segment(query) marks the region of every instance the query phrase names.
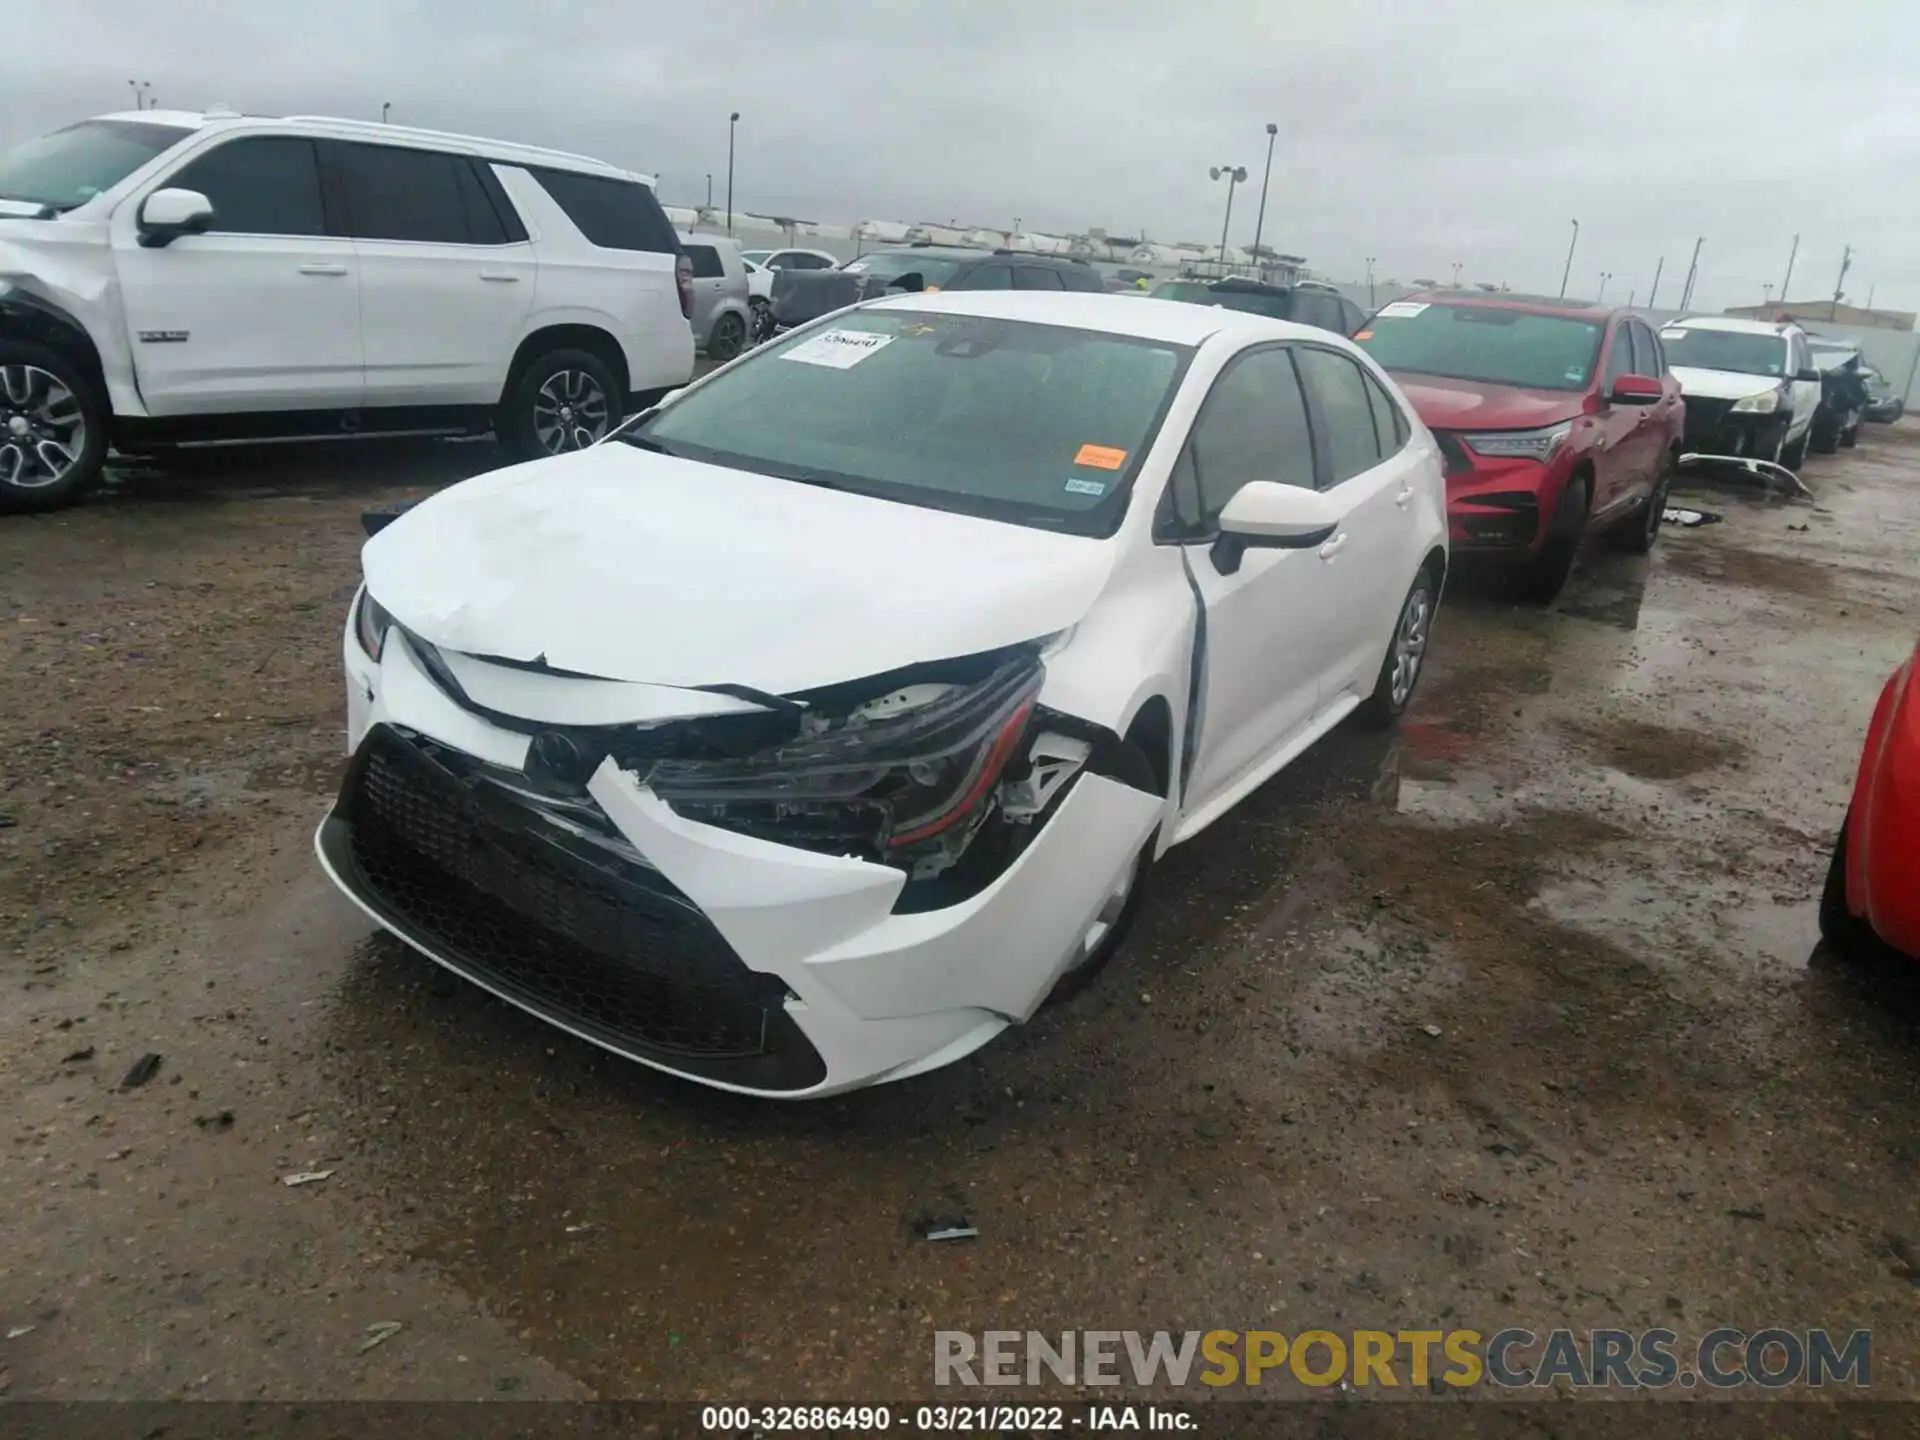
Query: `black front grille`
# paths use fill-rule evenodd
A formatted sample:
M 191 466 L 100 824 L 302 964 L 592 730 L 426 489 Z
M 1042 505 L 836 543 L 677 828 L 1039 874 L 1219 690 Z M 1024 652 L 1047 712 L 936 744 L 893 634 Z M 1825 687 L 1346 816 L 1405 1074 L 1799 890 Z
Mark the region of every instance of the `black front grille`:
M 760 1089 L 801 1089 L 824 1078 L 824 1064 L 784 1011 L 785 988 L 778 978 L 750 971 L 696 906 L 657 872 L 571 835 L 484 778 L 459 774 L 457 756 L 438 757 L 391 727 L 379 726 L 362 746 L 321 837 L 330 861 L 383 920 L 474 980 L 603 1045 L 683 1071 Z
M 1689 397 L 1684 401 L 1684 443 L 1690 446 L 1714 441 L 1721 438 L 1726 428 L 1733 404 L 1731 400 Z

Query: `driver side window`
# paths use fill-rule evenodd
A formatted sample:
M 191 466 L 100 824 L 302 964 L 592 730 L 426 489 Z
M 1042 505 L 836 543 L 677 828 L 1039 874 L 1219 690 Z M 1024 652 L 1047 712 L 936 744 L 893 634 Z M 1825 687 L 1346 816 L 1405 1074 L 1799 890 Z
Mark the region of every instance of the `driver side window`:
M 1243 485 L 1260 479 L 1315 489 L 1313 450 L 1305 402 L 1290 348 L 1277 347 L 1250 352 L 1236 359 L 1213 384 L 1171 478 L 1173 509 L 1181 535 L 1192 538 L 1212 534 L 1222 508 Z

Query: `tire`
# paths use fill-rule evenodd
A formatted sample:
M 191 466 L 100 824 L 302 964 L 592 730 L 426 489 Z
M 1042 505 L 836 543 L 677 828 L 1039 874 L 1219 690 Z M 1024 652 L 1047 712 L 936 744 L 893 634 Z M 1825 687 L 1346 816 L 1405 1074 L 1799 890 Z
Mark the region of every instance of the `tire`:
M 706 349 L 707 356 L 715 362 L 724 363 L 736 357 L 745 346 L 748 330 L 746 320 L 737 313 L 729 312 L 719 317 L 710 336 Z
M 1591 480 L 1583 475 L 1570 480 L 1555 511 L 1541 554 L 1521 573 L 1518 588 L 1520 598 L 1537 603 L 1549 603 L 1560 593 L 1571 573 L 1583 534 L 1591 496 Z
M 1818 916 L 1820 932 L 1830 951 L 1842 959 L 1852 960 L 1868 959 L 1884 951 L 1884 946 L 1866 922 L 1852 914 L 1847 904 L 1845 879 L 1849 812 L 1835 843 L 1820 902 Z
M 1114 957 L 1132 926 L 1147 887 L 1147 878 L 1152 868 L 1159 830 L 1157 826 L 1148 836 L 1134 862 L 1123 889 L 1109 897 L 1109 903 L 1118 902 L 1112 915 L 1103 919 L 1105 930 L 1056 980 L 1044 1004 L 1063 1002 L 1084 990 Z M 1162 792 L 1146 753 L 1129 740 L 1107 746 L 1089 762 L 1088 770 L 1155 794 Z
M 767 300 L 755 299 L 750 302 L 752 321 L 750 329 L 751 343 L 756 346 L 764 343 L 773 337 L 775 325 L 770 304 Z
M 509 386 L 494 428 L 502 446 L 518 460 L 532 460 L 582 449 L 610 432 L 622 420 L 624 396 L 608 365 L 594 353 L 577 349 L 559 349 L 541 354 L 523 368 Z
M 1809 430 L 1812 451 L 1823 454 L 1835 454 L 1839 447 L 1839 434 L 1837 426 L 1817 416 Z
M 1618 548 L 1629 553 L 1644 555 L 1651 552 L 1657 540 L 1677 464 L 1677 456 L 1668 451 L 1662 460 L 1662 468 L 1647 502 L 1641 509 L 1614 529 L 1610 538 Z
M 1374 690 L 1355 711 L 1357 720 L 1364 728 L 1383 729 L 1392 726 L 1406 710 L 1417 685 L 1439 600 L 1439 584 L 1430 564 L 1422 568 L 1405 597 L 1377 677 Z
M 1843 431 L 1840 437 L 1840 445 L 1845 448 L 1852 448 L 1856 446 L 1859 438 L 1860 423 L 1857 419 L 1854 424 Z
M 1780 462 L 1788 470 L 1796 472 L 1806 463 L 1811 436 L 1811 426 L 1799 438 L 1784 450 Z
M 109 411 L 103 395 L 82 364 L 65 352 L 25 341 L 0 340 L 0 511 L 47 511 L 74 503 L 97 482 L 108 448 Z

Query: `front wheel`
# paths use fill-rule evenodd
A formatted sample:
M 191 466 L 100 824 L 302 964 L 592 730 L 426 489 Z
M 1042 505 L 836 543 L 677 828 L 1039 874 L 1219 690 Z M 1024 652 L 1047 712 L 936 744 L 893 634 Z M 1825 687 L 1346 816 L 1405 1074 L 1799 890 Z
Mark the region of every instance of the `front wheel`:
M 28 511 L 49 510 L 72 503 L 97 481 L 107 450 L 108 415 L 104 399 L 84 369 L 65 353 L 28 342 L 0 340 L 0 510 Z
M 1519 588 L 1521 598 L 1543 604 L 1550 602 L 1560 593 L 1571 574 L 1584 530 L 1590 499 L 1589 480 L 1582 474 L 1569 482 L 1557 505 L 1541 552 L 1522 575 Z
M 1882 946 L 1868 923 L 1852 913 L 1846 895 L 1847 838 L 1850 821 L 1850 812 L 1842 826 L 1834 847 L 1819 906 L 1818 919 L 1822 938 L 1831 952 L 1843 959 L 1852 960 L 1868 958 Z
M 621 392 L 605 362 L 591 352 L 564 348 L 542 354 L 520 372 L 501 408 L 495 429 L 504 447 L 519 460 L 532 460 L 588 448 L 621 422 L 623 410 Z
M 1786 447 L 1779 463 L 1789 470 L 1797 472 L 1806 463 L 1811 435 L 1811 426 L 1807 431 L 1803 431 L 1799 438 Z
M 1133 862 L 1111 890 L 1080 937 L 1077 950 L 1055 982 L 1045 1003 L 1052 1004 L 1068 999 L 1085 988 L 1111 960 L 1130 929 L 1138 911 L 1152 865 L 1159 831 L 1151 831 Z M 1148 756 L 1134 743 L 1124 740 L 1106 747 L 1088 767 L 1092 772 L 1104 774 L 1136 789 L 1159 795 L 1160 787 Z
M 1635 554 L 1649 554 L 1655 545 L 1664 517 L 1676 462 L 1673 454 L 1669 451 L 1663 458 L 1661 471 L 1655 480 L 1654 486 L 1644 507 L 1613 531 L 1615 542 L 1622 549 Z
M 708 357 L 715 362 L 724 363 L 736 357 L 745 346 L 747 335 L 747 322 L 737 313 L 729 312 L 719 317 L 710 336 L 707 347 Z
M 750 302 L 752 321 L 750 329 L 751 341 L 756 346 L 764 343 L 773 337 L 775 326 L 771 306 L 768 301 L 756 298 Z
M 1373 691 L 1356 711 L 1361 724 L 1370 728 L 1384 728 L 1393 724 L 1404 712 L 1411 699 L 1421 673 L 1438 599 L 1438 588 L 1432 567 L 1425 567 L 1416 578 L 1403 603 L 1389 647 L 1380 668 Z

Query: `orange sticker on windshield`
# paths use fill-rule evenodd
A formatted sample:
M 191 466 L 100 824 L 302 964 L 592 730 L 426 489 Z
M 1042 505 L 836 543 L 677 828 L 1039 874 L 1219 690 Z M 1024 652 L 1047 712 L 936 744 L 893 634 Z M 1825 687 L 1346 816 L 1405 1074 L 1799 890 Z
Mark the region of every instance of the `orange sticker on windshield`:
M 1110 470 L 1119 470 L 1125 465 L 1128 451 L 1121 449 L 1084 443 L 1077 452 L 1073 463 L 1080 466 Z
M 1356 332 L 1352 338 L 1357 341 L 1363 341 L 1373 338 L 1374 332 L 1370 329 Z

